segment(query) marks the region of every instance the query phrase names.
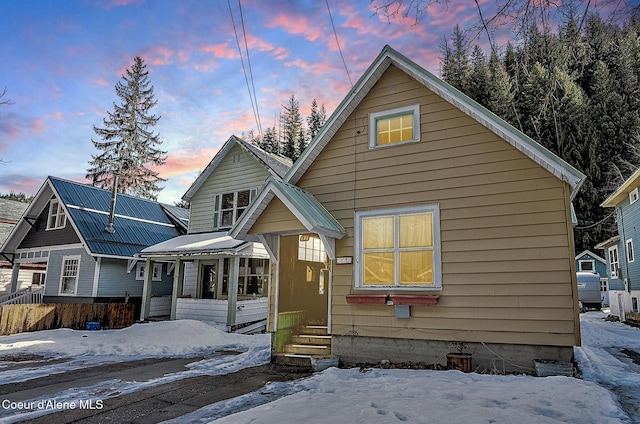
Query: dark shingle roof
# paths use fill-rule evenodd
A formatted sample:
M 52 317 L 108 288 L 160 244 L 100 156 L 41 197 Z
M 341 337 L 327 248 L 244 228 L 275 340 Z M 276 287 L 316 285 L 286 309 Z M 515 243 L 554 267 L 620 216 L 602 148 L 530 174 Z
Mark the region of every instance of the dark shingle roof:
M 0 247 L 8 237 L 22 215 L 29 205 L 30 204 L 7 199 L 0 198 Z

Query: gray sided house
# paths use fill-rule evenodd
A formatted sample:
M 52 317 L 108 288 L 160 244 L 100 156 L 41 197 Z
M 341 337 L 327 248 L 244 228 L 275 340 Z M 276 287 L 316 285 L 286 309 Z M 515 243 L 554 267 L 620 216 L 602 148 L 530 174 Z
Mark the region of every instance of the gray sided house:
M 635 260 L 635 248 L 640 242 L 640 236 L 637 231 L 640 226 L 640 204 L 639 200 L 640 168 L 602 203 L 603 207 L 613 208 L 615 212 L 618 234 L 611 238 L 597 245 L 595 249 L 603 249 L 607 264 L 607 276 L 609 280 L 609 301 L 612 314 L 619 316 L 621 320 L 625 320 L 627 312 L 632 312 L 636 313 L 640 312 L 640 261 Z
M 49 176 L 0 249 L 0 254 L 9 261 L 14 269 L 39 263 L 47 268 L 44 283 L 44 303 L 141 302 L 146 263 L 133 256 L 148 246 L 182 235 L 186 230 L 186 214 L 179 208 L 123 194 L 117 194 L 113 219 L 113 233 L 106 230 L 109 223 L 112 200 L 111 192 L 86 185 Z M 152 280 L 152 294 L 160 296 L 171 293 L 173 269 L 158 263 L 149 273 Z
M 291 167 L 291 163 L 288 159 L 266 152 L 254 145 L 232 135 L 226 142 L 182 198 L 191 204 L 188 234 L 145 248 L 137 256 L 145 259 L 148 267 L 164 264 L 175 268 L 170 314 L 171 319 L 195 319 L 223 324 L 230 330 L 242 328 L 248 329 L 251 324 L 263 325 L 266 318 L 270 268 L 269 253 L 261 243 L 238 240 L 229 237 L 228 231 L 238 220 L 257 194 L 258 190 L 268 178 L 282 178 Z M 142 316 L 146 317 L 151 309 L 150 298 L 146 296 L 142 308 Z
M 8 259 L 0 255 L 0 303 L 2 303 L 2 296 L 6 295 L 12 292 L 33 287 L 35 288 L 44 283 L 44 267 L 37 265 L 24 266 L 19 269 L 17 276 L 14 280 L 15 286 L 12 291 L 11 283 L 13 271 L 13 268 Z M 8 199 L 0 198 L 0 246 L 2 245 L 18 222 L 20 218 L 29 205 L 28 203 L 20 202 Z

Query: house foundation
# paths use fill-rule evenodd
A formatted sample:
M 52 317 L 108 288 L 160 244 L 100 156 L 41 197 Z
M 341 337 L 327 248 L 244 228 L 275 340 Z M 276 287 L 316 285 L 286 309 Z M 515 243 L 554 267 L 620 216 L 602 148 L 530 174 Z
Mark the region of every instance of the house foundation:
M 339 358 L 341 364 L 345 366 L 352 366 L 363 363 L 377 363 L 383 361 L 388 361 L 392 363 L 404 362 L 415 363 L 437 364 L 443 367 L 447 367 L 447 355 L 457 351 L 459 343 L 455 342 L 411 339 L 398 339 L 354 336 L 332 336 L 332 353 Z M 470 370 L 475 372 L 516 373 L 536 374 L 535 359 L 552 359 L 556 361 L 573 361 L 573 348 L 564 346 L 547 346 L 465 342 L 463 352 L 470 355 Z

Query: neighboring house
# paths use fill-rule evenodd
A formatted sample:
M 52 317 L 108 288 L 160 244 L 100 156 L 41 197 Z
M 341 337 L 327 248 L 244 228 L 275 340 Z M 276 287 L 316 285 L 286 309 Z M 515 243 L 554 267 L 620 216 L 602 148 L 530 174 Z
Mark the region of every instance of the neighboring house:
M 109 225 L 112 200 L 111 191 L 53 177 L 48 177 L 24 213 L 8 238 L 0 248 L 0 254 L 11 261 L 14 268 L 30 264 L 42 264 L 46 267 L 44 303 L 55 303 L 132 302 L 140 304 L 146 264 L 133 256 L 144 248 L 175 237 L 186 232 L 185 213 L 176 207 L 163 205 L 156 202 L 121 194 L 116 196 L 112 233 L 105 228 Z M 158 263 L 148 274 L 153 281 L 153 295 L 171 294 L 172 286 L 172 270 Z
M 196 319 L 225 324 L 230 330 L 248 323 L 266 320 L 268 282 L 270 265 L 269 256 L 262 244 L 231 239 L 226 233 L 242 214 L 268 177 L 282 178 L 291 166 L 290 160 L 266 152 L 252 144 L 233 136 L 226 142 L 182 198 L 191 204 L 188 234 L 145 249 L 137 256 L 147 259 L 147 264 L 168 263 L 177 269 L 170 315 L 172 319 Z M 145 305 L 143 316 L 148 312 Z
M 592 272 L 597 273 L 600 277 L 600 288 L 602 305 L 607 306 L 609 305 L 609 300 L 607 270 L 606 260 L 598 255 L 588 250 L 586 250 L 575 256 L 576 264 L 576 270 L 579 272 Z
M 534 359 L 572 360 L 574 347 L 581 343 L 571 211 L 571 200 L 584 180 L 584 175 L 477 103 L 387 46 L 363 75 L 282 180 L 271 177 L 228 235 L 237 239 L 263 241 L 276 266 L 271 278 L 268 331 L 274 333 L 272 347 L 277 360 L 290 353 L 330 353 L 346 364 L 386 360 L 443 363 L 458 346 L 472 356 L 473 369 L 534 372 Z
M 43 284 L 45 268 L 41 266 L 35 265 L 23 266 L 16 270 L 18 273 L 15 279 L 15 286 L 12 291 L 11 283 L 13 268 L 8 259 L 0 255 L 0 297 L 11 292 Z M 26 209 L 30 204 L 7 199 L 0 198 L 0 246 L 4 243 Z
M 609 297 L 611 314 L 619 316 L 622 321 L 626 320 L 625 314 L 629 312 L 640 313 L 640 261 L 635 260 L 634 246 L 640 245 L 640 237 L 636 230 L 640 225 L 640 205 L 638 192 L 640 185 L 640 168 L 600 205 L 604 207 L 614 208 L 618 233 L 619 234 L 599 244 L 595 248 L 604 250 L 607 263 L 607 272 L 609 280 Z

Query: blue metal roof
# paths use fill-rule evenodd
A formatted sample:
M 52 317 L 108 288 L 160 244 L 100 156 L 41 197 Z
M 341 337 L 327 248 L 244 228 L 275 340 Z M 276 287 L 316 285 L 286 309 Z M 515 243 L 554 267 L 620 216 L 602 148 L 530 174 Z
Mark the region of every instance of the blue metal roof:
M 115 233 L 110 233 L 105 230 L 109 220 L 109 214 L 111 199 L 111 191 L 52 177 L 48 177 L 57 195 L 64 205 L 68 215 L 74 223 L 91 252 L 99 255 L 122 256 L 130 257 L 147 247 L 167 240 L 182 234 L 169 218 L 160 203 L 123 194 L 117 194 L 114 222 Z

